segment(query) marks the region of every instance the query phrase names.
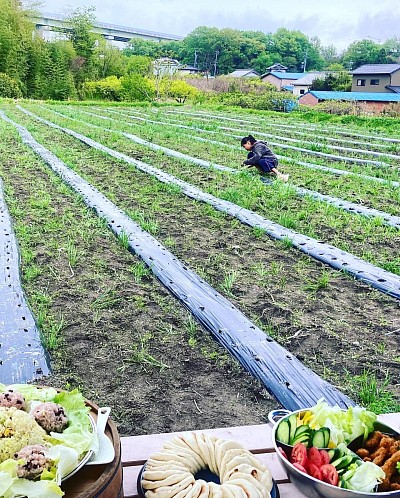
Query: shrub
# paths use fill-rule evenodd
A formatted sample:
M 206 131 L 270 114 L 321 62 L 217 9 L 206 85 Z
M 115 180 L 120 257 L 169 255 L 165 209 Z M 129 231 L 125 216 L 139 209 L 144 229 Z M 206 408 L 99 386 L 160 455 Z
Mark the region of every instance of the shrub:
M 286 112 L 294 109 L 297 105 L 297 100 L 291 93 L 273 91 L 269 91 L 261 94 L 253 93 L 249 93 L 245 94 L 237 92 L 238 93 L 226 93 L 213 95 L 210 99 L 213 103 L 221 103 L 227 105 L 237 106 L 245 108 Z
M 122 86 L 121 82 L 119 78 L 115 76 L 109 76 L 109 77 L 96 81 L 88 81 L 84 83 L 82 91 L 85 99 L 96 100 L 104 100 L 117 101 L 121 100 L 121 92 Z
M 344 101 L 331 100 L 322 102 L 315 106 L 315 110 L 325 112 L 330 114 L 342 116 L 343 115 L 356 115 L 358 116 L 362 114 L 362 110 L 359 103 L 350 101 Z
M 391 103 L 387 105 L 382 109 L 381 114 L 382 116 L 389 117 L 400 117 L 400 102 L 396 102 L 398 103 Z
M 154 81 L 147 77 L 142 76 L 137 74 L 130 74 L 132 75 L 125 76 L 121 78 L 121 99 L 128 101 L 153 101 L 156 95 L 156 90 Z
M 19 85 L 17 81 L 4 73 L 0 73 L 0 97 L 13 98 L 22 98 L 22 92 Z
M 189 98 L 195 98 L 201 92 L 181 79 L 173 80 L 166 78 L 164 78 L 161 83 L 160 89 L 161 91 L 161 95 L 166 97 L 170 97 L 174 98 L 178 103 L 183 103 Z

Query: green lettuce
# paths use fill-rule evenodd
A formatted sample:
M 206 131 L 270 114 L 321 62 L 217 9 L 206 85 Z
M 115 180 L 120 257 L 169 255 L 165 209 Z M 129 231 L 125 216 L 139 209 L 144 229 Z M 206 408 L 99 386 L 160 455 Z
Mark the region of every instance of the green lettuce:
M 53 481 L 33 481 L 17 478 L 17 470 L 18 464 L 16 460 L 8 459 L 0 464 L 0 496 L 6 498 L 15 498 L 23 496 L 29 498 L 56 498 L 64 495 L 64 493 L 58 485 Z
M 19 496 L 25 496 L 29 498 L 56 498 L 64 494 L 59 486 L 63 477 L 75 469 L 85 453 L 96 446 L 97 436 L 93 429 L 91 420 L 88 414 L 91 408 L 86 405 L 83 395 L 76 389 L 70 392 L 65 391 L 59 392 L 53 388 L 41 388 L 34 385 L 23 384 L 5 385 L 0 383 L 0 392 L 10 389 L 17 391 L 23 395 L 30 409 L 41 402 L 52 402 L 62 405 L 69 420 L 67 428 L 61 433 L 52 432 L 45 438 L 51 446 L 47 452 L 47 456 L 55 463 L 50 468 L 45 470 L 37 481 L 28 480 L 17 477 L 17 470 L 18 462 L 12 459 L 8 459 L 0 464 L 0 498 L 13 498 Z
M 348 471 L 343 474 L 342 479 L 345 483 L 346 489 L 369 493 L 373 493 L 376 487 L 385 477 L 385 472 L 378 466 L 371 462 L 364 462 L 358 466 L 356 465 L 352 466 Z
M 339 406 L 329 406 L 323 399 L 318 401 L 316 405 L 308 410 L 312 412 L 313 417 L 309 424 L 313 428 L 329 427 L 330 431 L 330 439 L 337 445 L 343 442 L 347 444 L 361 435 L 365 440 L 370 432 L 374 431 L 374 423 L 377 418 L 376 414 L 363 408 L 358 406 L 350 407 L 346 410 L 342 410 Z

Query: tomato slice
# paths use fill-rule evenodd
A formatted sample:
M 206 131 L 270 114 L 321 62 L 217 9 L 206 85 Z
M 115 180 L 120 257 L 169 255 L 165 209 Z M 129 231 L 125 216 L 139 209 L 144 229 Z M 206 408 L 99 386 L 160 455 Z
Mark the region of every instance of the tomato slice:
M 301 472 L 308 474 L 307 473 L 307 472 L 305 468 L 301 465 L 297 463 L 293 463 L 293 466 L 298 470 Z
M 330 457 L 327 451 L 325 450 L 319 450 L 320 455 L 321 459 L 321 465 L 329 464 L 330 462 Z
M 298 443 L 293 447 L 292 452 L 290 457 L 290 461 L 292 464 L 296 463 L 300 465 L 305 469 L 307 468 L 307 464 L 308 460 L 307 455 L 307 450 L 305 446 L 301 443 Z
M 309 462 L 309 463 L 313 463 L 317 468 L 321 467 L 322 463 L 322 459 L 320 453 L 320 452 L 317 447 L 312 447 L 308 449 L 307 454 Z
M 307 470 L 309 475 L 319 480 L 322 480 L 322 474 L 320 468 L 315 464 L 309 461 L 308 464 Z
M 321 480 L 329 484 L 336 486 L 338 485 L 339 479 L 338 473 L 336 469 L 333 465 L 329 464 L 326 464 L 321 466 L 320 470 L 322 479 Z
M 285 459 L 288 460 L 288 459 L 286 452 L 282 449 L 284 448 L 278 447 L 277 448 L 278 450 Z

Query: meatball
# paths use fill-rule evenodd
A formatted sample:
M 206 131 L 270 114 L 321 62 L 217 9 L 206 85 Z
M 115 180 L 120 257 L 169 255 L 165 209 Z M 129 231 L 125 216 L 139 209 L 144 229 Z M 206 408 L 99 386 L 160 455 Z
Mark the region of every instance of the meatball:
M 26 446 L 13 455 L 15 460 L 24 460 L 24 462 L 19 464 L 17 470 L 17 476 L 20 478 L 30 479 L 32 480 L 40 476 L 43 471 L 51 466 L 51 460 L 45 456 L 46 447 L 39 444 Z
M 26 405 L 25 400 L 21 393 L 18 392 L 11 389 L 7 390 L 7 391 L 0 393 L 0 406 L 7 408 L 14 407 L 22 410 L 26 410 Z
M 37 406 L 32 412 L 32 414 L 38 424 L 47 432 L 56 432 L 61 433 L 65 429 L 68 424 L 68 418 L 66 415 L 62 406 L 52 402 L 45 402 Z

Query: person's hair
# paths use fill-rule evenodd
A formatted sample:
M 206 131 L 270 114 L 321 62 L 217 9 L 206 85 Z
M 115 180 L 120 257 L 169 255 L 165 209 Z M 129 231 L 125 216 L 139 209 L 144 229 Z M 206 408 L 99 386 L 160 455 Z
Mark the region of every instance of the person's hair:
M 254 144 L 257 140 L 251 135 L 244 137 L 241 140 L 241 145 L 242 147 L 245 143 L 250 142 L 252 144 Z

